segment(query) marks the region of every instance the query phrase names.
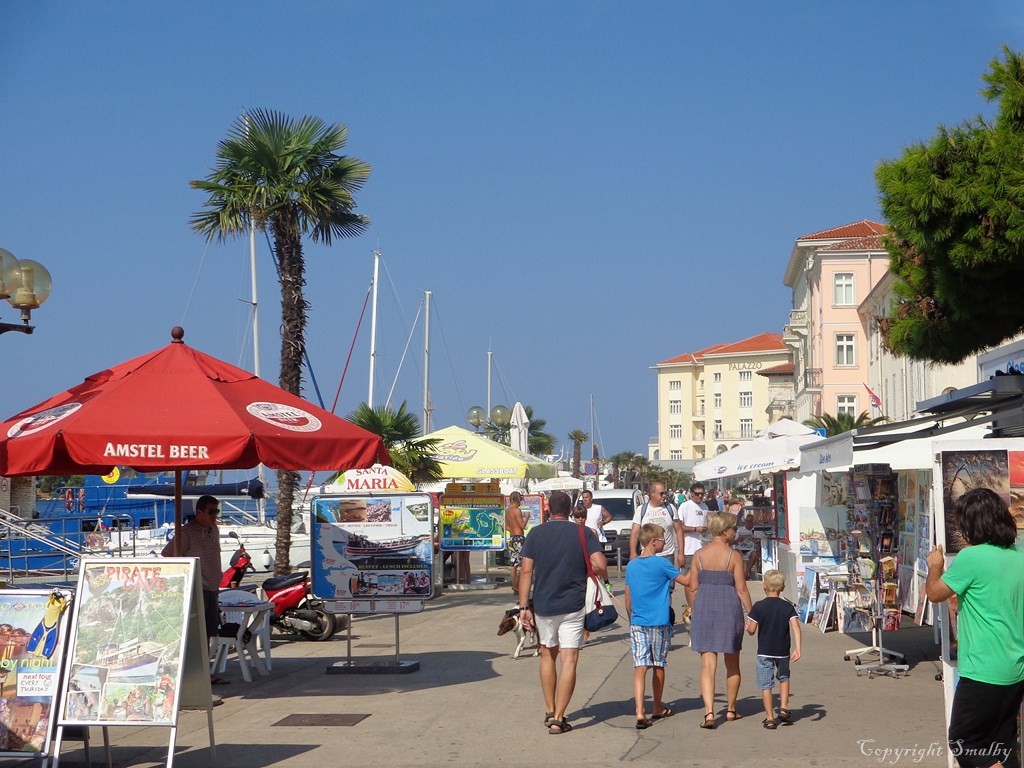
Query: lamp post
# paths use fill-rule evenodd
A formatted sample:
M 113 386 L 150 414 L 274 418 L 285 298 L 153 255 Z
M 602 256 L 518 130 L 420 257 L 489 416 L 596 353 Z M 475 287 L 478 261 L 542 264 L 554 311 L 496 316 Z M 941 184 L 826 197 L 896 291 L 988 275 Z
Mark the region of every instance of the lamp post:
M 33 333 L 35 327 L 30 325 L 31 311 L 46 301 L 50 294 L 52 286 L 51 276 L 46 268 L 36 261 L 24 259 L 20 260 L 7 250 L 0 248 L 0 299 L 5 299 L 14 307 L 21 310 L 21 324 L 0 323 L 0 334 L 10 331 L 14 331 L 29 334 Z
M 484 423 L 490 423 L 497 430 L 493 437 L 500 442 L 502 437 L 506 434 L 511 421 L 511 412 L 505 405 L 496 405 L 491 408 L 489 414 L 482 406 L 474 406 L 467 410 L 467 421 L 478 432 Z
M 472 406 L 467 412 L 467 421 L 478 433 L 480 426 L 486 421 L 486 413 L 482 407 L 478 406 Z

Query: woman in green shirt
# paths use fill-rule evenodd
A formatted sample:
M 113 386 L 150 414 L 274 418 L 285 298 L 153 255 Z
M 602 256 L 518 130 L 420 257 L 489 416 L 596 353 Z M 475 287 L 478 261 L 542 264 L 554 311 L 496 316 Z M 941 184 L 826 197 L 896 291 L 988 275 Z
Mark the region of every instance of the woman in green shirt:
M 958 602 L 958 658 L 959 680 L 954 696 L 948 737 L 949 745 L 960 766 L 1018 766 L 1016 722 L 1024 691 L 1024 551 L 1016 546 L 1017 527 L 1005 501 L 989 488 L 975 488 L 955 501 L 954 520 L 970 544 L 959 552 L 944 573 L 945 557 L 941 546 L 934 549 L 928 555 L 927 597 L 934 602 L 944 602 L 955 594 Z

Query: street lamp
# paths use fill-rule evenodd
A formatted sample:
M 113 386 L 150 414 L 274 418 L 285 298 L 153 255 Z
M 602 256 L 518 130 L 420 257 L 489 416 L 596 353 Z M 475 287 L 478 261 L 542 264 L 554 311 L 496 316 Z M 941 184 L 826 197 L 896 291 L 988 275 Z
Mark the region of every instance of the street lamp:
M 509 409 L 503 405 L 496 405 L 491 409 L 490 416 L 491 422 L 501 430 L 505 430 L 511 423 L 511 413 Z
M 467 412 L 467 419 L 470 425 L 474 427 L 478 432 L 480 426 L 485 422 L 486 416 L 485 410 L 479 406 L 472 406 Z
M 7 250 L 0 248 L 0 299 L 5 299 L 14 307 L 21 310 L 22 324 L 0 323 L 0 334 L 10 331 L 15 331 L 30 334 L 34 331 L 34 326 L 30 325 L 31 311 L 37 308 L 49 298 L 52 286 L 51 276 L 46 268 L 36 261 L 24 259 L 20 260 Z

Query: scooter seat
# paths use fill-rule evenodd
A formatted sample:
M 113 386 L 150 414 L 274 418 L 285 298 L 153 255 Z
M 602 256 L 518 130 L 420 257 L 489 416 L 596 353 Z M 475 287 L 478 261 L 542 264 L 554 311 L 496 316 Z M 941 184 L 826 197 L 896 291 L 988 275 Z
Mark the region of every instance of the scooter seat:
M 308 578 L 308 571 L 301 571 L 295 573 L 271 577 L 262 583 L 263 590 L 268 591 L 275 591 L 291 587 L 301 583 Z

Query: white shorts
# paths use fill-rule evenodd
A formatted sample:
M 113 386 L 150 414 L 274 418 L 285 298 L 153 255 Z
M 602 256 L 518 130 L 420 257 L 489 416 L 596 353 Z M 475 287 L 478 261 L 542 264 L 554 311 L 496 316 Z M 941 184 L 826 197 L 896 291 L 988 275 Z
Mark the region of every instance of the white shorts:
M 573 613 L 551 616 L 534 616 L 540 644 L 549 648 L 555 648 L 562 647 L 572 649 L 579 649 L 583 647 L 584 622 L 585 608 Z

